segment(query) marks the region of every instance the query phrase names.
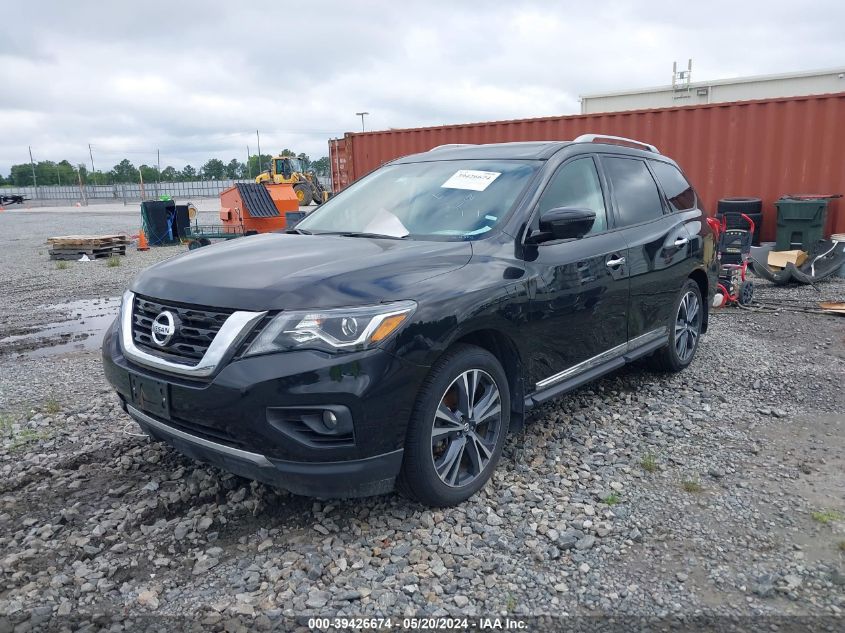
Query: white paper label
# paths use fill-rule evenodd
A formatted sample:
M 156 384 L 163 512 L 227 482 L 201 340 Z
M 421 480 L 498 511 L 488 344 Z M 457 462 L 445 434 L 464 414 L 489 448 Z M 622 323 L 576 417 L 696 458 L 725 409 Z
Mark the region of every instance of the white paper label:
M 459 170 L 440 186 L 443 188 L 447 188 L 480 191 L 484 191 L 501 173 L 495 172 L 472 170 Z

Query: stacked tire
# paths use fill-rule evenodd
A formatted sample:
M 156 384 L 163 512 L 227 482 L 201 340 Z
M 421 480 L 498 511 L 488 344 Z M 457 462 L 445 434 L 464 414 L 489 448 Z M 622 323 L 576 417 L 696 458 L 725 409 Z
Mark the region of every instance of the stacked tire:
M 717 218 L 721 223 L 723 216 L 726 217 L 727 228 L 732 228 L 749 229 L 747 221 L 740 216 L 744 214 L 751 218 L 755 225 L 753 239 L 753 243 L 756 247 L 760 245 L 760 235 L 763 218 L 762 211 L 762 199 L 753 197 L 732 197 L 720 199 L 717 204 Z

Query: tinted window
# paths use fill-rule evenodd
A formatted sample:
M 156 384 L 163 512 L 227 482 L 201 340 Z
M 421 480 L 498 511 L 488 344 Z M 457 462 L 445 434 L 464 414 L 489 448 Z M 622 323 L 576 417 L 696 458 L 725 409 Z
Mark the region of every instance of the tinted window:
M 492 230 L 507 216 L 514 203 L 541 165 L 539 161 L 505 160 L 449 160 L 387 165 L 366 176 L 326 202 L 298 224 L 296 228 L 318 233 L 375 233 L 407 238 L 449 240 L 479 239 Z
M 611 158 L 603 158 L 607 173 L 612 184 L 621 225 L 630 225 L 654 219 L 664 214 L 660 196 L 655 182 L 644 161 L 635 159 Z
M 683 210 L 690 209 L 696 206 L 696 195 L 692 187 L 688 182 L 680 171 L 673 165 L 657 161 L 651 161 L 652 167 L 656 175 L 657 179 L 671 204 L 675 210 Z
M 587 208 L 593 210 L 596 214 L 596 219 L 590 233 L 594 233 L 606 230 L 607 226 L 606 209 L 599 179 L 593 160 L 589 157 L 568 163 L 559 169 L 550 182 L 539 202 L 539 208 L 540 214 L 552 208 L 567 207 Z

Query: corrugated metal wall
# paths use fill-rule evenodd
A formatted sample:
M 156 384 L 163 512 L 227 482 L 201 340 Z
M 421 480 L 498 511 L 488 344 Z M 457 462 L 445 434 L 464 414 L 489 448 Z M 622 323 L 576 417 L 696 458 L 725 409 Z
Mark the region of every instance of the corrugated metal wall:
M 714 213 L 717 199 L 730 196 L 755 196 L 763 198 L 764 210 L 763 240 L 773 240 L 775 232 L 775 201 L 782 195 L 790 193 L 845 193 L 845 93 L 661 109 L 519 120 L 346 134 L 344 138 L 329 142 L 334 191 L 339 190 L 382 164 L 398 157 L 427 150 L 438 145 L 450 143 L 483 143 L 534 140 L 566 140 L 590 132 L 629 137 L 655 144 L 662 152 L 676 160 L 694 183 L 709 212 Z M 845 232 L 845 204 L 834 200 L 828 214 L 827 232 Z

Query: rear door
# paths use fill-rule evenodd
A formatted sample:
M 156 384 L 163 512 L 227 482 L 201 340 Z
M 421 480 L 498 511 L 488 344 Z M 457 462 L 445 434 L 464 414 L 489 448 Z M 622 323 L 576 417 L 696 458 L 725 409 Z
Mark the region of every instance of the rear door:
M 535 226 L 541 213 L 553 208 L 564 207 L 588 208 L 596 212 L 596 220 L 590 233 L 579 239 L 547 242 L 536 246 L 536 258 L 532 262 L 534 286 L 526 337 L 533 349 L 529 356 L 529 373 L 533 387 L 539 389 L 551 386 L 572 374 L 579 373 L 579 365 L 627 342 L 626 315 L 628 299 L 628 285 L 626 264 L 627 246 L 622 233 L 609 226 L 608 204 L 593 155 L 572 158 L 559 167 L 544 191 L 533 214 Z
M 617 225 L 621 227 L 628 249 L 628 263 L 630 279 L 627 325 L 629 344 L 636 346 L 666 335 L 670 317 L 677 295 L 689 275 L 690 239 L 682 214 L 672 212 L 657 184 L 647 161 L 643 158 L 618 155 L 602 155 L 601 163 L 611 188 Z

